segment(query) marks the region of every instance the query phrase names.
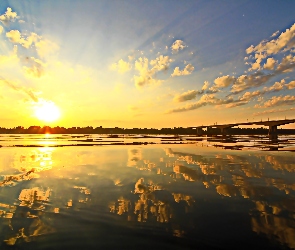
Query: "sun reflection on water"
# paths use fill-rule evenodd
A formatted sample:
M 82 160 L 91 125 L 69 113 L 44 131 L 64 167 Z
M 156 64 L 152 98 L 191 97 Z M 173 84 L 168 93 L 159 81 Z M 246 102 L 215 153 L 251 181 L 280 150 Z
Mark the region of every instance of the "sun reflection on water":
M 105 215 L 98 212 L 97 207 L 103 207 L 117 220 L 131 227 L 145 224 L 152 228 L 160 228 L 174 236 L 191 240 L 191 235 L 201 234 L 198 224 L 210 219 L 212 212 L 220 217 L 215 221 L 216 227 L 228 211 L 238 211 L 242 215 L 249 218 L 250 229 L 254 232 L 265 235 L 271 239 L 275 237 L 277 242 L 294 248 L 295 228 L 295 208 L 294 204 L 295 190 L 294 179 L 295 167 L 292 153 L 283 156 L 279 153 L 226 151 L 212 148 L 191 146 L 164 148 L 160 146 L 143 147 L 131 146 L 132 147 L 92 148 L 79 147 L 73 148 L 54 148 L 48 147 L 5 150 L 11 166 L 8 172 L 1 172 L 0 185 L 8 189 L 1 189 L 6 201 L 0 202 L 0 218 L 7 221 L 0 224 L 0 229 L 8 225 L 7 233 L 0 237 L 8 245 L 20 244 L 17 242 L 28 242 L 50 232 L 58 232 L 59 223 L 49 224 L 48 216 L 55 222 L 58 216 L 70 215 L 85 218 L 90 216 L 93 220 Z M 240 203 L 245 205 L 240 208 Z M 86 226 L 81 222 L 81 227 Z

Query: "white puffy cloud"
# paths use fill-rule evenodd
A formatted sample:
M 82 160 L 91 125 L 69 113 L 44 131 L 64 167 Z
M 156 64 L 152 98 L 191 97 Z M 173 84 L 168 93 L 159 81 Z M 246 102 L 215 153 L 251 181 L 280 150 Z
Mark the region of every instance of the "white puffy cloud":
M 17 43 L 28 49 L 34 42 L 38 55 L 42 58 L 43 58 L 51 54 L 56 52 L 59 48 L 59 46 L 55 43 L 47 39 L 43 39 L 43 38 L 35 33 L 32 32 L 29 36 L 25 37 L 17 30 L 10 30 L 10 31 L 6 33 L 6 37 L 13 43 Z
M 12 30 L 6 33 L 6 37 L 9 38 L 10 41 L 14 43 L 20 43 L 21 39 L 21 33 L 17 30 Z
M 205 81 L 203 87 L 202 86 L 202 91 L 203 91 L 207 90 L 210 84 L 208 81 Z
M 244 95 L 239 99 L 242 101 L 249 101 L 253 98 L 262 94 L 261 93 L 258 89 L 257 91 L 252 92 L 248 92 L 244 93 Z
M 277 61 L 273 58 L 268 58 L 266 62 L 263 67 L 265 68 L 263 69 L 272 70 L 273 70 L 275 66 L 277 63 Z
M 264 84 L 274 76 L 274 74 L 270 74 L 266 75 L 261 72 L 256 72 L 256 73 L 249 75 L 242 75 L 237 78 L 234 83 L 231 89 L 231 92 L 234 93 L 239 93 L 250 88 L 254 87 L 258 87 Z
M 155 59 L 150 61 L 150 65 L 154 66 L 153 67 L 152 69 L 158 71 L 163 71 L 168 69 L 170 64 L 170 63 L 174 61 L 173 59 L 169 58 L 169 56 L 165 56 L 161 55 Z
M 250 47 L 246 49 L 246 53 L 249 54 L 254 52 L 260 54 L 264 55 L 264 57 L 271 55 L 276 54 L 283 50 L 285 48 L 290 49 L 293 45 L 294 47 L 295 27 L 295 22 L 291 27 L 290 29 L 286 29 L 286 31 L 281 33 L 279 37 L 270 41 L 265 40 L 261 42 L 256 46 L 251 45 Z
M 295 56 L 292 56 L 291 54 L 286 56 L 282 59 L 281 63 L 280 63 L 275 71 L 278 75 L 280 73 L 284 73 L 291 72 L 295 67 Z
M 160 55 L 154 59 L 149 61 L 149 59 L 145 57 L 141 57 L 136 60 L 134 64 L 134 69 L 140 74 L 134 76 L 133 78 L 135 83 L 135 86 L 139 88 L 145 85 L 149 84 L 158 85 L 160 84 L 164 81 L 153 78 L 157 72 L 165 71 L 169 68 L 170 64 L 174 60 L 167 56 Z
M 18 17 L 16 12 L 13 12 L 11 8 L 9 7 L 8 7 L 5 13 L 1 15 L 0 16 L 0 21 L 4 24 L 6 25 L 7 24 L 11 21 L 13 21 Z
M 3 34 L 1 33 L 5 30 L 4 29 L 0 24 L 0 34 Z
M 277 92 L 283 90 L 285 87 L 285 81 L 283 78 L 280 82 L 276 82 L 270 87 L 269 88 L 265 87 L 263 89 L 264 92 Z
M 177 76 L 189 75 L 193 72 L 194 68 L 195 67 L 191 64 L 187 64 L 183 70 L 180 70 L 179 67 L 177 67 L 175 68 L 173 73 L 171 75 L 172 77 Z
M 287 88 L 290 89 L 294 89 L 295 87 L 295 81 L 294 80 L 292 81 L 287 84 L 286 85 Z
M 182 40 L 177 40 L 172 44 L 171 49 L 173 53 L 177 53 L 179 50 L 183 50 L 186 46 L 187 47 Z
M 266 108 L 276 106 L 288 105 L 292 105 L 295 104 L 295 96 L 287 95 L 285 96 L 274 96 L 269 100 L 264 103 L 263 106 L 255 106 L 258 107 L 264 107 Z
M 157 69 L 149 69 L 149 62 L 148 58 L 143 57 L 145 58 L 140 57 L 139 59 L 135 61 L 135 71 L 136 69 L 139 73 L 139 75 L 133 77 L 136 87 L 140 88 L 141 87 L 147 84 L 155 84 L 157 85 L 162 83 L 164 81 L 162 80 L 158 80 L 153 78 L 154 75 L 157 71 Z
M 124 73 L 130 70 L 131 68 L 131 67 L 130 63 L 123 61 L 125 60 L 120 59 L 118 62 L 111 65 L 111 69 L 114 70 L 118 71 L 120 73 Z
M 221 88 L 224 88 L 234 83 L 235 79 L 235 77 L 227 75 L 226 76 L 222 76 L 215 79 L 214 81 L 215 85 L 214 87 L 219 88 L 217 89 Z
M 9 42 L 21 44 L 24 47 L 28 49 L 35 41 L 36 44 L 36 41 L 40 38 L 36 33 L 32 33 L 26 38 L 24 38 L 18 30 L 10 30 L 10 31 L 6 33 L 6 37 L 11 41 Z

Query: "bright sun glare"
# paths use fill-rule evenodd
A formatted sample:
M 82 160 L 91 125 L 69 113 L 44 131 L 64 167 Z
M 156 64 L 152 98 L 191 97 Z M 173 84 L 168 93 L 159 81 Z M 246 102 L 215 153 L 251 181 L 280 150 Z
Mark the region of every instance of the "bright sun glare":
M 35 107 L 35 116 L 40 120 L 47 122 L 52 122 L 58 120 L 61 114 L 59 108 L 53 102 L 49 101 L 44 101 Z

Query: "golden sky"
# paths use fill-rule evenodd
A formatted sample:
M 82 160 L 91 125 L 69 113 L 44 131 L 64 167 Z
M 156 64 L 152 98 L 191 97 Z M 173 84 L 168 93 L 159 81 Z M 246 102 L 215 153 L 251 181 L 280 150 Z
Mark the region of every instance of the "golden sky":
M 295 5 L 293 1 L 278 2 L 230 1 L 222 2 L 210 1 L 105 1 L 0 1 L 0 127 L 7 127 L 39 125 L 59 126 L 144 127 L 153 128 L 203 125 L 229 123 L 273 119 L 295 118 L 295 22 L 293 13 Z M 294 124 L 288 126 L 295 128 Z

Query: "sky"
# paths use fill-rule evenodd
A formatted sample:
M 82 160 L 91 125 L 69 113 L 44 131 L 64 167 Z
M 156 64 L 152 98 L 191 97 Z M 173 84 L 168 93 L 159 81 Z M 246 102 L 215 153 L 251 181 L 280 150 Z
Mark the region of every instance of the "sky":
M 121 127 L 126 128 L 139 127 L 146 128 L 185 127 L 205 125 L 279 119 L 295 119 L 295 1 L 256 1 L 170 0 L 151 1 L 135 0 L 93 0 L 12 1 L 0 0 L 0 127 L 30 126 L 34 125 L 65 126 Z M 295 123 L 287 126 L 295 129 Z

